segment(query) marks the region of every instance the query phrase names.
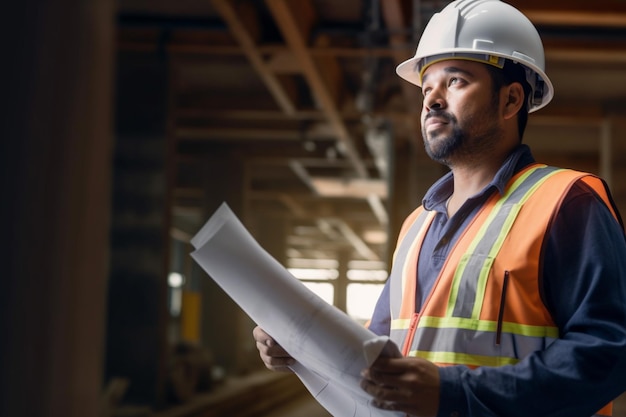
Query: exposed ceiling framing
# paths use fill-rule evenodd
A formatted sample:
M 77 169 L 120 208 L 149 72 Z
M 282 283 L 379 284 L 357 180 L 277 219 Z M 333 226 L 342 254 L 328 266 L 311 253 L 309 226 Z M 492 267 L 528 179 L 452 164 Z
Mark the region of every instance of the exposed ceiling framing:
M 127 0 L 119 4 L 119 49 L 128 53 L 163 52 L 173 65 L 173 107 L 169 118 L 177 144 L 178 181 L 174 211 L 177 236 L 188 236 L 202 219 L 206 189 L 191 179 L 202 175 L 202 166 L 226 149 L 241 156 L 245 170 L 245 204 L 252 216 L 285 218 L 288 225 L 288 250 L 304 258 L 332 258 L 338 250 L 351 251 L 354 259 L 385 260 L 388 255 L 385 243 L 367 241 L 366 234 L 375 231 L 388 233 L 390 221 L 389 201 L 393 153 L 410 145 L 419 148 L 420 90 L 394 75 L 395 66 L 413 54 L 416 39 L 425 21 L 448 2 L 432 0 L 348 0 L 339 2 L 328 0 L 187 0 L 181 1 Z M 558 91 L 553 104 L 531 117 L 528 140 L 544 156 L 571 154 L 595 163 L 607 108 L 624 106 L 626 99 L 626 2 L 603 0 L 593 1 L 511 1 L 528 15 L 543 36 L 549 72 Z M 431 170 L 435 179 L 443 169 L 419 160 L 423 170 Z M 555 132 L 570 136 L 565 142 Z

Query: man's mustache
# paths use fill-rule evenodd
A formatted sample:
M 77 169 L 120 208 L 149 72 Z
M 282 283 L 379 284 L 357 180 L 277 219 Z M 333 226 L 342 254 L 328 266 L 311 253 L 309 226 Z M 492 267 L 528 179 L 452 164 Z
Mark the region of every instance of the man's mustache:
M 424 121 L 428 120 L 429 118 L 436 117 L 446 122 L 455 121 L 456 121 L 456 119 L 452 114 L 445 111 L 446 110 L 433 109 L 435 110 L 430 110 L 426 115 L 424 119 Z

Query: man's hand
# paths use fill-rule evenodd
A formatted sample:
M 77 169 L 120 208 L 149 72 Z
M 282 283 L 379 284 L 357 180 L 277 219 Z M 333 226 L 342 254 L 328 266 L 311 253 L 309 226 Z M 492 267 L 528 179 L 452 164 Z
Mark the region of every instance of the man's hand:
M 285 372 L 292 372 L 288 367 L 294 364 L 295 360 L 268 334 L 261 328 L 257 326 L 253 331 L 253 336 L 256 342 L 256 346 L 259 351 L 262 360 L 267 368 L 274 371 Z
M 401 411 L 413 416 L 430 417 L 437 415 L 439 403 L 439 391 L 440 383 L 438 367 L 433 363 L 421 358 L 391 358 L 379 357 L 370 367 L 363 370 L 361 386 L 366 392 L 373 396 L 373 405 L 379 408 L 388 410 Z

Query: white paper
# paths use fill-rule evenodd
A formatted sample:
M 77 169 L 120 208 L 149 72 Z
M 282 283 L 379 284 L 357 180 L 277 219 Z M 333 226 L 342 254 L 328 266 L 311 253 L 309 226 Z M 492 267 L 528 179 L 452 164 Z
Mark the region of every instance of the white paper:
M 381 410 L 370 405 L 371 397 L 360 388 L 360 371 L 370 365 L 381 354 L 388 356 L 400 356 L 398 349 L 388 337 L 374 334 L 341 311 L 325 302 L 295 278 L 257 243 L 224 202 L 190 242 L 196 250 L 190 255 L 208 274 L 253 320 L 276 340 L 298 362 L 292 368 L 312 395 L 335 417 L 383 417 L 404 416 L 404 413 Z

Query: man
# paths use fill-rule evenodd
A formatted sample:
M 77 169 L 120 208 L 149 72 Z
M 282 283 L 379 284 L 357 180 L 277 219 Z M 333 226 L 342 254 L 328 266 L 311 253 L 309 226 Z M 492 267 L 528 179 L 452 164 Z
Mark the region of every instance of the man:
M 415 56 L 398 67 L 398 74 L 422 88 L 424 99 L 421 119 L 423 140 L 429 157 L 450 167 L 450 172 L 431 187 L 419 208 L 407 218 L 399 236 L 391 275 L 377 304 L 369 328 L 377 334 L 389 334 L 402 351 L 404 358 L 379 358 L 363 373 L 362 388 L 372 396 L 374 406 L 418 416 L 574 416 L 610 415 L 610 402 L 626 389 L 626 244 L 621 219 L 602 180 L 590 175 L 536 164 L 527 146 L 521 144 L 527 114 L 544 106 L 552 99 L 553 88 L 544 71 L 543 47 L 535 28 L 519 11 L 497 0 L 457 0 L 433 17 L 422 37 Z M 261 356 L 268 368 L 280 370 L 294 361 L 259 327 L 253 332 Z

